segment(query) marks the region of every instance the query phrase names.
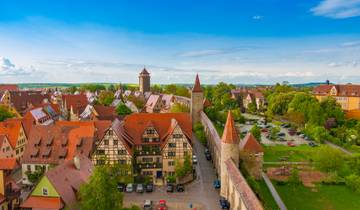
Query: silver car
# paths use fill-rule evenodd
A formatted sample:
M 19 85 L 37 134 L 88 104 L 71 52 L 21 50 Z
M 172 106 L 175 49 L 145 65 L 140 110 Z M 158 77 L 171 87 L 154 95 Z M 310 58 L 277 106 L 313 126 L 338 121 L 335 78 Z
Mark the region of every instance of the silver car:
M 153 204 L 151 200 L 145 200 L 144 203 L 143 209 L 146 210 L 152 210 L 153 208 Z

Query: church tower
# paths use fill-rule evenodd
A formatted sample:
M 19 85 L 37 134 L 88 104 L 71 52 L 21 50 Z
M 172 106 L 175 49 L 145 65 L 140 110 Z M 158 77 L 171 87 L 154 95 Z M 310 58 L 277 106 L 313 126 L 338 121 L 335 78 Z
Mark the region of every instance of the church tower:
M 192 90 L 191 97 L 191 110 L 192 123 L 193 127 L 198 122 L 200 122 L 200 113 L 203 109 L 203 101 L 204 97 L 203 92 L 201 87 L 199 77 L 197 73 L 194 86 Z
M 140 73 L 139 76 L 139 88 L 140 92 L 144 93 L 146 92 L 150 92 L 150 75 L 148 71 L 147 71 L 145 67 Z
M 239 135 L 236 129 L 234 121 L 230 110 L 228 113 L 227 119 L 222 137 L 221 142 L 221 154 L 220 161 L 221 169 L 220 167 L 221 188 L 220 195 L 226 197 L 227 199 L 228 187 L 228 175 L 225 162 L 230 159 L 232 159 L 237 166 L 239 165 L 239 155 L 240 151 L 239 148 L 239 144 L 240 140 Z

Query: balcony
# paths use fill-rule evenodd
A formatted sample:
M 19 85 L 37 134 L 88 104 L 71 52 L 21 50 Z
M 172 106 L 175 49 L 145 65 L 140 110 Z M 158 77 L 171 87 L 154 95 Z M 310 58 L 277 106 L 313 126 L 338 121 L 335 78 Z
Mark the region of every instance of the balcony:
M 149 169 L 158 168 L 162 168 L 162 163 L 150 162 L 152 163 L 137 163 L 137 167 L 140 169 Z

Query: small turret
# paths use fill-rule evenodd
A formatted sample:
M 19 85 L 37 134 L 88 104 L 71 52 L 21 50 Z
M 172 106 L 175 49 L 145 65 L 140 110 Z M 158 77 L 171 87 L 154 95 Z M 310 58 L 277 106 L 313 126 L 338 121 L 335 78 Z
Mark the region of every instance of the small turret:
M 191 109 L 192 123 L 193 127 L 197 122 L 200 122 L 200 112 L 203 111 L 203 103 L 204 97 L 202 89 L 200 84 L 200 80 L 198 75 L 197 73 L 195 80 L 194 86 L 192 90 L 191 97 Z

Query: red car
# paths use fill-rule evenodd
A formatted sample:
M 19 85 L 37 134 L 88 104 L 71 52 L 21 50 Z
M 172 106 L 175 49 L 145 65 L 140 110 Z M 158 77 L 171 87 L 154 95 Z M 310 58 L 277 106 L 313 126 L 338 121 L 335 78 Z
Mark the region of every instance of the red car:
M 161 200 L 159 201 L 158 210 L 167 210 L 166 201 L 165 200 Z
M 287 142 L 287 145 L 291 147 L 297 146 L 292 142 Z

